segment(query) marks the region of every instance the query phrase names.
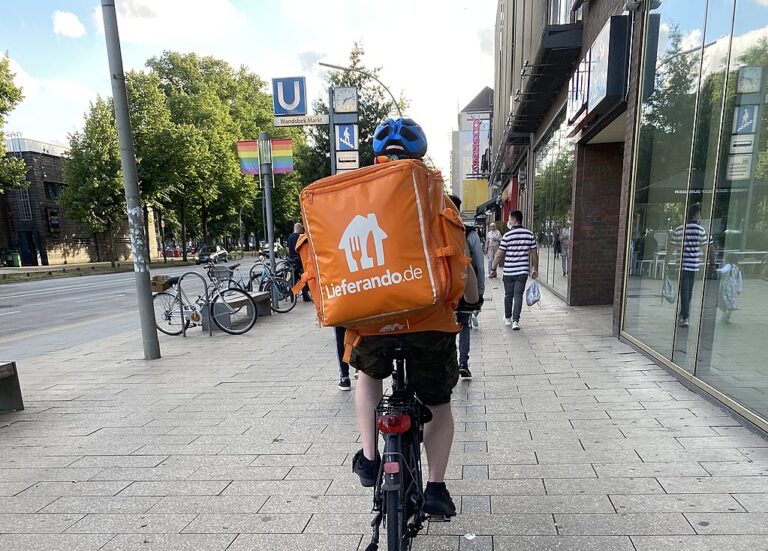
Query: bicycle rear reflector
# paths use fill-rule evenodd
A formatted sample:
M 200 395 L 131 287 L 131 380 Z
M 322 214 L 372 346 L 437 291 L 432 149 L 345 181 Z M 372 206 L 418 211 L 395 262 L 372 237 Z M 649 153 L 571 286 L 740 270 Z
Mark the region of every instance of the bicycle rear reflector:
M 392 462 L 385 462 L 383 465 L 383 470 L 385 474 L 395 474 L 400 472 L 400 464 L 397 460 Z
M 395 415 L 378 415 L 378 430 L 384 433 L 406 433 L 411 427 L 411 420 L 409 415 L 401 414 Z

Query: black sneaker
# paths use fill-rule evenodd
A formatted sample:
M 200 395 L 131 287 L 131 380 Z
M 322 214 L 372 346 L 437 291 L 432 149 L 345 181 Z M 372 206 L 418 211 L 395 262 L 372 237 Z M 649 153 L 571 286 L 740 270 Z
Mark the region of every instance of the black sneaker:
M 424 493 L 425 501 L 423 508 L 423 512 L 428 515 L 451 517 L 456 515 L 456 507 L 452 500 L 450 495 L 444 483 L 439 485 L 434 483 L 428 483 Z
M 370 460 L 365 457 L 362 448 L 354 456 L 352 464 L 352 471 L 357 474 L 363 487 L 374 487 L 378 474 L 380 459 L 378 452 L 377 451 L 376 460 Z
M 459 367 L 459 374 L 462 379 L 470 379 L 472 378 L 472 374 L 468 366 L 469 365 L 460 364 Z
M 351 385 L 350 378 L 348 377 L 341 377 L 338 385 L 338 389 L 344 391 L 350 391 L 351 389 Z

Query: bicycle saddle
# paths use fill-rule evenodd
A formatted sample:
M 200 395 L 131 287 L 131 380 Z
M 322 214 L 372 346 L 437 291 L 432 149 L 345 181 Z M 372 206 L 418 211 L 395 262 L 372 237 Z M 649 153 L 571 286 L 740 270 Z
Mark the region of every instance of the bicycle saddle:
M 231 270 L 229 271 L 233 271 L 241 265 L 242 264 L 238 263 L 229 266 L 227 267 Z
M 169 285 L 173 286 L 177 285 L 180 278 L 179 276 L 172 276 L 174 277 L 170 277 L 166 280 Z

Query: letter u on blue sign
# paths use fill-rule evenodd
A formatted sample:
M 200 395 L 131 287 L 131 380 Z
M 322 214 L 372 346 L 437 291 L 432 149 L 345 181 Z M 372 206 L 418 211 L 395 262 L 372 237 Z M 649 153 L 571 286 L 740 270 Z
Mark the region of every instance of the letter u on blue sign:
M 306 87 L 305 77 L 288 77 L 272 79 L 274 116 L 288 116 L 307 115 Z

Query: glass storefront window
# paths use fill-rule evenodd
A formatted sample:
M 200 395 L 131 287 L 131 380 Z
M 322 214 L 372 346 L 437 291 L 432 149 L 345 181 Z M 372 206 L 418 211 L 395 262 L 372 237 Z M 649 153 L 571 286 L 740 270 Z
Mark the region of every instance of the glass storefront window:
M 534 207 L 533 223 L 530 227 L 536 236 L 539 247 L 540 259 L 540 280 L 551 287 L 563 297 L 567 295 L 567 275 L 569 268 L 571 246 L 571 200 L 575 145 L 575 141 L 567 136 L 569 128 L 565 122 L 564 116 L 560 116 L 552 127 L 551 133 L 543 139 L 535 154 Z
M 623 331 L 692 374 L 764 418 L 768 418 L 768 375 L 760 346 L 768 330 L 768 164 L 768 9 L 750 0 L 668 0 L 651 10 L 647 18 L 633 189 L 633 205 L 623 313 Z

